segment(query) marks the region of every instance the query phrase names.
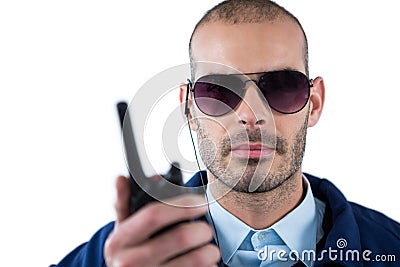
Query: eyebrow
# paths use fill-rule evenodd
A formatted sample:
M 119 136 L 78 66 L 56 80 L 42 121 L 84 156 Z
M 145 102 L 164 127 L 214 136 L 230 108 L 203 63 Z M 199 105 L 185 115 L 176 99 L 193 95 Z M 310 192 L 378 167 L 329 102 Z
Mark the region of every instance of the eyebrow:
M 304 73 L 302 71 L 292 67 L 284 67 L 282 68 L 275 69 L 271 70 L 267 70 L 258 72 L 254 72 L 246 73 L 248 72 L 230 73 L 212 72 L 207 73 L 200 76 L 196 79 L 193 80 L 197 80 L 203 77 L 208 76 L 220 75 L 233 76 L 237 76 L 246 75 L 244 76 L 253 75 L 262 74 L 266 73 L 282 71 L 295 71 Z
M 230 73 L 212 72 L 205 74 L 202 76 L 211 75 L 246 75 L 259 74 L 271 72 L 282 71 L 295 71 L 302 72 L 302 71 L 292 67 L 282 67 L 284 68 L 280 68 L 271 70 L 267 70 L 255 72 L 246 72 Z
M 248 72 L 243 73 L 239 73 L 227 74 L 228 75 L 249 75 L 260 74 L 272 72 L 285 71 L 296 71 L 301 72 L 301 71 L 291 67 L 286 67 L 282 68 L 265 71 L 256 72 L 246 73 Z

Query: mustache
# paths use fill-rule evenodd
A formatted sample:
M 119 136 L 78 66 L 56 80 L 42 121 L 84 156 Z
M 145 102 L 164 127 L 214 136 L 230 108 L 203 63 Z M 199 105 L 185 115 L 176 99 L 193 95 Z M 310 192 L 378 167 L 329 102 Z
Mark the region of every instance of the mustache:
M 287 141 L 283 138 L 277 136 L 259 128 L 254 129 L 249 129 L 241 130 L 236 133 L 228 135 L 228 134 L 223 138 L 221 142 L 221 146 L 222 154 L 225 156 L 229 154 L 231 150 L 234 146 L 249 142 L 252 143 L 260 143 L 269 147 L 275 148 L 277 154 L 281 155 L 286 153 L 288 146 Z

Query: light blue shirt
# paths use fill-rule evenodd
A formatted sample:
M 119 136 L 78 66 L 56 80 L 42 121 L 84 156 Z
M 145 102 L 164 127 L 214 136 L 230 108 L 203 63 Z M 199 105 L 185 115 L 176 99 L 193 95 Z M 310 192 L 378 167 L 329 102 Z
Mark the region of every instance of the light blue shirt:
M 314 263 L 312 259 L 306 254 L 302 255 L 303 251 L 316 251 L 316 244 L 322 239 L 323 235 L 322 223 L 325 209 L 325 204 L 321 201 L 313 196 L 310 185 L 306 177 L 303 175 L 304 184 L 308 187 L 305 197 L 300 204 L 283 218 L 268 228 L 260 230 L 255 230 L 243 222 L 226 210 L 216 201 L 207 187 L 207 195 L 210 202 L 210 210 L 218 235 L 219 245 L 223 262 L 229 266 L 291 266 L 298 260 L 292 261 L 290 260 L 297 257 L 308 267 L 312 267 Z M 279 257 L 276 253 L 283 251 Z M 210 219 L 207 214 L 207 219 L 210 223 Z

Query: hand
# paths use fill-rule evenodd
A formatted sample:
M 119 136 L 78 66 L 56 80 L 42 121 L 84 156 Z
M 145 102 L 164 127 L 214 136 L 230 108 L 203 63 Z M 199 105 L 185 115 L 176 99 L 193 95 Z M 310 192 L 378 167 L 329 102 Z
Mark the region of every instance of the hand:
M 141 208 L 130 216 L 129 209 L 130 186 L 127 178 L 119 176 L 116 184 L 117 192 L 117 198 L 115 206 L 117 216 L 115 228 L 106 241 L 104 248 L 104 256 L 108 267 L 134 267 L 138 266 L 143 267 L 151 266 L 174 267 L 182 266 L 187 267 L 216 266 L 220 259 L 220 253 L 218 248 L 210 242 L 213 238 L 211 227 L 205 222 L 187 222 L 181 223 L 155 236 L 150 236 L 169 225 L 183 221 L 189 221 L 204 215 L 207 211 L 204 199 L 198 196 L 190 195 L 181 196 L 171 199 L 172 205 L 159 202 L 153 202 Z

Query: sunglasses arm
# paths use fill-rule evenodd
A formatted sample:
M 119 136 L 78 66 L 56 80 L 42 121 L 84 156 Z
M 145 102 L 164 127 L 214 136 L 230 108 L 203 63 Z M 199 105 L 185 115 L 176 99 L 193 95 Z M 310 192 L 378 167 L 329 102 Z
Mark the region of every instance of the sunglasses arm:
M 189 97 L 189 93 L 191 90 L 192 86 L 192 82 L 188 79 L 187 80 L 187 89 L 185 101 L 185 108 L 184 112 L 187 117 L 189 114 L 188 101 Z

